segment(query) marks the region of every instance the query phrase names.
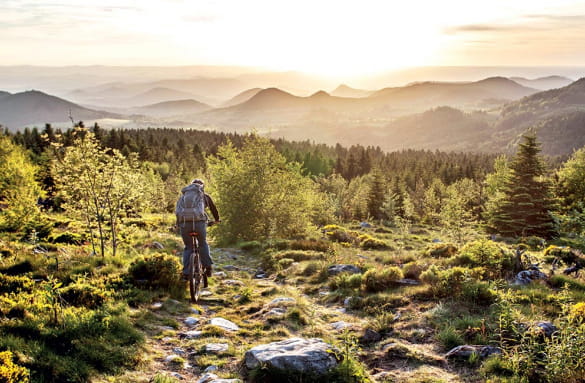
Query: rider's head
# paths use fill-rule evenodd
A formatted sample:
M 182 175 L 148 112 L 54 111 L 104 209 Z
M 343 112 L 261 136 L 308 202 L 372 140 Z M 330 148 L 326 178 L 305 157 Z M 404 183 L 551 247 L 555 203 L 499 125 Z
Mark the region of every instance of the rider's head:
M 194 184 L 198 184 L 202 186 L 204 186 L 204 184 L 203 180 L 199 179 L 195 179 L 190 183 Z

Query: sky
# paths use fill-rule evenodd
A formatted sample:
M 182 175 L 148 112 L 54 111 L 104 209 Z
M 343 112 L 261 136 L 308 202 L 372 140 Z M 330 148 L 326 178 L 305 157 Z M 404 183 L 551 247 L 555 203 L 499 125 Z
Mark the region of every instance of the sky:
M 257 67 L 273 70 L 294 70 L 323 75 L 366 75 L 416 66 L 450 65 L 500 66 L 576 66 L 585 64 L 585 1 L 563 0 L 429 0 L 362 0 L 356 1 L 334 0 L 80 0 L 0 0 L 0 65 L 44 65 L 55 66 L 78 65 L 228 65 Z

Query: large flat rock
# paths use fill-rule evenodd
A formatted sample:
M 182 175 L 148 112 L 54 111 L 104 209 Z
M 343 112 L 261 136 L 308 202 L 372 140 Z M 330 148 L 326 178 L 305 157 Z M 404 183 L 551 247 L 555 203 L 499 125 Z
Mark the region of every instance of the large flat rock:
M 331 352 L 336 350 L 333 346 L 317 338 L 306 339 L 302 338 L 293 338 L 285 340 L 257 346 L 246 352 L 245 357 L 245 364 L 248 369 L 253 369 L 259 366 L 265 366 L 274 369 L 294 373 L 298 373 L 314 375 L 324 375 L 338 364 L 335 354 Z

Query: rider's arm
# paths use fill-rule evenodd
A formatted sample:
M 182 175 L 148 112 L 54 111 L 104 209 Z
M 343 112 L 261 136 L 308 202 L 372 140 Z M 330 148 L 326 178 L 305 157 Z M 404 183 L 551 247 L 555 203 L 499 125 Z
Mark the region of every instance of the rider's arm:
M 220 221 L 219 214 L 217 209 L 211 198 L 208 194 L 205 194 L 205 200 L 206 206 L 210 209 L 212 214 L 215 219 L 215 221 Z

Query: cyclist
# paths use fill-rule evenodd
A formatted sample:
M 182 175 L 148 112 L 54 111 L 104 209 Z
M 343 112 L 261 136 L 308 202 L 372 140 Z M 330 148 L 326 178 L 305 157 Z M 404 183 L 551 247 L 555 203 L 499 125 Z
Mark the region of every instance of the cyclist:
M 199 246 L 199 252 L 206 275 L 210 278 L 212 271 L 212 262 L 206 237 L 208 218 L 204 208 L 209 208 L 216 222 L 221 222 L 218 211 L 210 196 L 204 192 L 204 182 L 200 179 L 194 179 L 190 184 L 184 187 L 181 191 L 181 196 L 178 200 L 176 206 L 176 223 L 180 231 L 185 247 L 183 253 L 183 267 L 182 278 L 187 281 L 192 272 L 190 269 L 190 257 L 193 250 L 193 241 L 189 233 L 196 232 Z

